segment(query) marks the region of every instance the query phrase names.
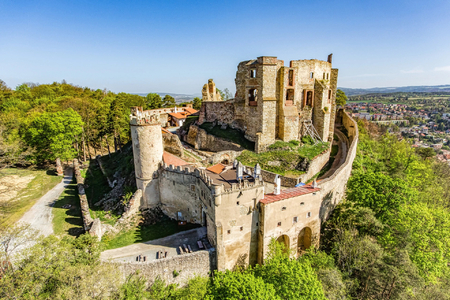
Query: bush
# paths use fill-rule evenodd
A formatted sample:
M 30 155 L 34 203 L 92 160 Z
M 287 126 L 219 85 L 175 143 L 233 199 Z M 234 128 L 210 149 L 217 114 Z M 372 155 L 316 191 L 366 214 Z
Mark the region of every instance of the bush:
M 313 145 L 314 143 L 314 141 L 311 136 L 307 135 L 305 136 L 303 136 L 301 140 L 302 142 L 303 143 L 309 145 Z

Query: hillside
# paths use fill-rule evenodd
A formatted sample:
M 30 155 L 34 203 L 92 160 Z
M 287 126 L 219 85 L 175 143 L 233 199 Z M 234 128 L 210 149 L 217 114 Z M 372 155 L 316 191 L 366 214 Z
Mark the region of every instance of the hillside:
M 450 92 L 450 85 L 437 85 L 435 86 L 415 86 L 393 87 L 379 87 L 364 89 L 350 88 L 338 87 L 343 91 L 344 91 L 347 96 L 357 95 L 361 95 L 373 93 L 386 93 L 409 92 Z

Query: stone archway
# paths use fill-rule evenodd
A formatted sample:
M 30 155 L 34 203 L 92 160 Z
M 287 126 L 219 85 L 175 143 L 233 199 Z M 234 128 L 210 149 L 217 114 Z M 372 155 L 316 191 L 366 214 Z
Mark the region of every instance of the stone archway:
M 307 249 L 311 247 L 312 232 L 310 228 L 308 227 L 304 227 L 300 232 L 298 238 L 298 254 L 299 256 L 303 254 Z
M 286 235 L 280 235 L 282 236 L 278 237 L 277 242 L 283 244 L 284 246 L 283 252 L 286 253 L 288 253 L 290 246 L 290 241 L 288 236 Z

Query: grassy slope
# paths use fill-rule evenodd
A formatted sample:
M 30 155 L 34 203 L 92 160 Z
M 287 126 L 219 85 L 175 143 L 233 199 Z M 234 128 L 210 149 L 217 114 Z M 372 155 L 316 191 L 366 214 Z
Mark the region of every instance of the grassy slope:
M 112 238 L 108 236 L 103 237 L 102 241 L 107 249 L 112 249 L 121 247 L 129 245 L 136 243 L 148 241 L 164 237 L 183 231 L 188 230 L 199 227 L 199 225 L 192 224 L 188 224 L 181 226 L 178 225 L 178 222 L 167 217 L 163 221 L 157 224 L 144 226 L 138 226 L 130 230 L 124 232 Z
M 310 160 L 327 149 L 329 144 L 327 143 L 322 143 L 315 145 L 293 146 L 295 145 L 288 146 L 289 143 L 279 142 L 277 144 L 286 144 L 286 146 L 291 148 L 285 149 L 273 150 L 257 154 L 257 153 L 245 150 L 237 159 L 243 163 L 244 165 L 253 166 L 259 163 L 262 169 L 285 176 L 298 176 L 306 172 L 304 171 L 294 169 L 298 163 L 304 158 Z M 280 166 L 272 166 L 268 164 L 272 161 L 280 161 Z
M 34 170 L 24 169 L 8 168 L 0 171 L 0 177 L 13 175 L 17 175 L 21 177 L 31 175 L 36 176 L 28 185 L 25 189 L 21 190 L 15 198 L 17 200 L 8 201 L 8 204 L 2 205 L 0 207 L 2 214 L 0 214 L 0 226 L 5 223 L 11 224 L 17 222 L 23 215 L 27 211 L 34 205 L 37 200 L 45 194 L 57 184 L 61 182 L 62 178 L 57 176 L 52 171 Z

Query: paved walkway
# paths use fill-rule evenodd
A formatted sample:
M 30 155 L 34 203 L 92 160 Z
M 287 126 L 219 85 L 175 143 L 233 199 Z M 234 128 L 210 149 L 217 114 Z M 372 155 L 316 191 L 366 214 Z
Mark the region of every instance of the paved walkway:
M 323 175 L 318 179 L 324 179 L 329 177 L 333 175 L 338 168 L 344 163 L 347 155 L 348 149 L 348 140 L 346 136 L 339 130 L 337 129 L 336 128 L 334 133 L 338 136 L 339 140 L 339 148 L 338 152 L 335 157 L 335 159 L 330 169 Z
M 53 227 L 52 220 L 53 216 L 52 212 L 52 208 L 54 204 L 61 194 L 66 187 L 71 183 L 73 175 L 73 168 L 66 168 L 64 172 L 64 176 L 63 180 L 52 189 L 39 199 L 29 211 L 27 211 L 19 221 L 19 222 L 32 224 L 31 225 L 32 228 L 38 230 L 42 235 L 47 236 L 53 233 Z
M 158 250 L 159 251 L 167 252 L 167 257 L 172 257 L 180 254 L 178 248 L 184 244 L 189 245 L 194 252 L 200 250 L 196 242 L 206 236 L 206 227 L 201 227 L 199 228 L 180 232 L 170 236 L 142 243 L 138 243 L 115 249 L 107 250 L 101 253 L 101 260 L 111 260 L 119 262 L 136 262 L 136 257 L 140 255 L 142 256 L 146 256 L 146 261 L 156 260 Z

